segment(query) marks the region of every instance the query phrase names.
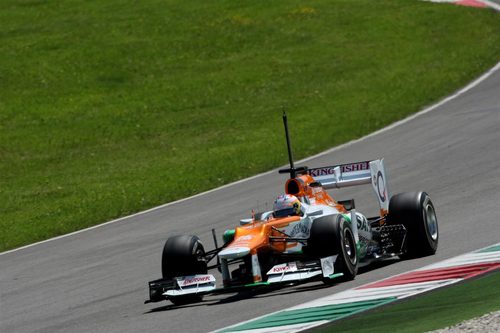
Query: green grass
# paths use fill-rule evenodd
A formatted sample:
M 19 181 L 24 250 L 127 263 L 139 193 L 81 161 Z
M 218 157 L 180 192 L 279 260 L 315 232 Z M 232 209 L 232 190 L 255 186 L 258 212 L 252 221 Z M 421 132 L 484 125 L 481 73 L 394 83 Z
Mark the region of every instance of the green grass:
M 425 332 L 450 326 L 472 318 L 478 317 L 489 312 L 500 310 L 500 271 L 483 277 L 439 290 L 375 310 L 336 322 L 324 327 L 316 329 L 314 333 L 331 333 L 335 332 L 352 333 L 360 333 L 364 332 L 377 333 L 395 332 L 400 333 Z
M 2 0 L 0 8 L 0 251 L 83 228 L 209 189 L 286 163 L 287 159 L 280 115 L 283 105 L 288 111 L 296 158 L 300 158 L 365 134 L 404 117 L 462 86 L 500 60 L 500 17 L 492 11 L 414 1 L 393 0 L 285 1 L 82 1 Z

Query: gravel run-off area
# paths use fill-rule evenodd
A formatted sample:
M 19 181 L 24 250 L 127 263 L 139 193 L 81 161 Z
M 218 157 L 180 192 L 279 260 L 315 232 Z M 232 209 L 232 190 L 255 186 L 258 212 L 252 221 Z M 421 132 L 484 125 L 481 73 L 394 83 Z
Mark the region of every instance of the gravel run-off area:
M 428 333 L 458 333 L 471 332 L 492 333 L 496 333 L 500 332 L 500 311 L 495 311 L 479 317 L 465 321 L 456 325 L 433 331 Z

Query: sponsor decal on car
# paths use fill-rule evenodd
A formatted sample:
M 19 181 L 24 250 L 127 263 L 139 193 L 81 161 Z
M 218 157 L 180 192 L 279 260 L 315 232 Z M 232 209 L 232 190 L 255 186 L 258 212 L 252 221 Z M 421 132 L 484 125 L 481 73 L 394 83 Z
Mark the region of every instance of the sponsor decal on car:
M 292 237 L 301 238 L 305 238 L 309 237 L 310 231 L 310 222 L 308 219 L 304 219 L 304 220 L 294 225 L 290 233 L 291 238 Z
M 365 216 L 361 214 L 357 213 L 356 215 L 357 225 L 358 231 L 362 231 L 369 232 L 371 231 L 371 229 L 368 224 L 368 222 Z M 370 234 L 371 236 L 371 233 Z
M 211 275 L 197 275 L 193 276 L 189 276 L 178 279 L 178 282 L 179 286 L 183 287 L 187 286 L 200 284 L 212 282 L 215 282 L 215 278 Z
M 382 202 L 385 202 L 387 198 L 385 184 L 383 175 L 381 171 L 379 170 L 376 176 L 374 176 L 374 183 L 377 189 L 377 192 L 379 197 Z
M 298 270 L 295 262 L 290 262 L 292 263 L 286 263 L 277 265 L 267 272 L 268 275 L 275 274 L 280 274 L 290 272 L 294 272 Z
M 369 168 L 369 163 L 370 162 L 366 161 L 364 162 L 360 162 L 340 165 L 338 166 L 340 169 L 341 173 L 346 173 L 351 172 L 368 170 Z M 334 175 L 335 173 L 334 169 L 337 167 L 335 166 L 331 167 L 315 168 L 309 169 L 309 174 L 314 177 Z

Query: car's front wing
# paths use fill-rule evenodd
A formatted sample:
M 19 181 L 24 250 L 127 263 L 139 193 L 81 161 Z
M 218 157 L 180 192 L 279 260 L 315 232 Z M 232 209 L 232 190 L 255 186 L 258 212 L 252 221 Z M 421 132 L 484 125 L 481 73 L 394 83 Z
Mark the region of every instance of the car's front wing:
M 160 279 L 149 282 L 149 299 L 144 303 L 156 302 L 189 295 L 197 295 L 218 294 L 236 292 L 243 290 L 256 289 L 264 287 L 291 284 L 297 284 L 310 281 L 316 279 L 333 279 L 342 276 L 342 273 L 334 271 L 334 264 L 337 256 L 332 256 L 308 262 L 292 262 L 280 264 L 273 267 L 267 273 L 267 281 L 233 286 L 228 287 L 216 288 L 216 280 L 214 276 L 210 274 L 202 274 L 180 277 L 169 279 Z

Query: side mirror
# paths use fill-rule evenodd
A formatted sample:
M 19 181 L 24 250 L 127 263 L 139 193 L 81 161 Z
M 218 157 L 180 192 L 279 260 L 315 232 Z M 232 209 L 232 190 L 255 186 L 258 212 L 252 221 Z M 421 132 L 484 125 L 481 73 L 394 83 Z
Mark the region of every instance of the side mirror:
M 252 218 L 247 218 L 245 219 L 241 219 L 240 221 L 240 225 L 244 225 L 252 223 L 253 219 L 252 221 Z
M 346 200 L 338 201 L 339 204 L 343 205 L 345 209 L 349 211 L 353 209 L 355 209 L 355 204 L 354 199 L 348 199 L 350 200 Z
M 323 213 L 323 209 L 319 210 L 318 210 L 310 212 L 307 213 L 308 216 L 313 216 L 322 215 Z

